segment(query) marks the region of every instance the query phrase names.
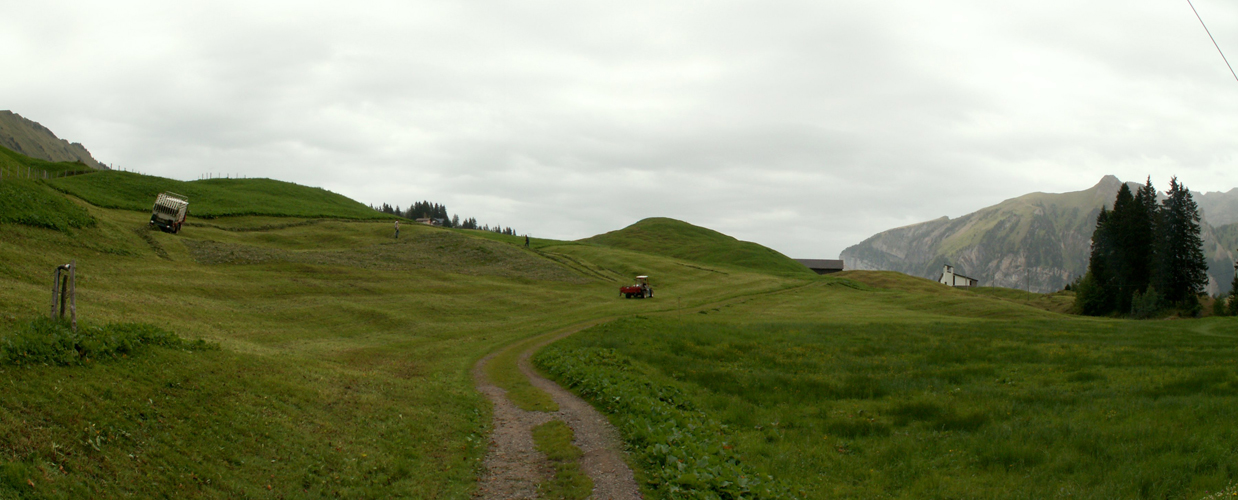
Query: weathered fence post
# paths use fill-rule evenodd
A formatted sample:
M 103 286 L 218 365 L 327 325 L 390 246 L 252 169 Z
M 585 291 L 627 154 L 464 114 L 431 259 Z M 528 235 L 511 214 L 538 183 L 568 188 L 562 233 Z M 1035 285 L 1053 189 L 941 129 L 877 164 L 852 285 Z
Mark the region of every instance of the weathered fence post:
M 66 298 L 70 316 L 71 326 L 75 333 L 77 329 L 75 298 L 75 277 L 76 261 L 74 260 L 67 264 L 59 266 L 55 269 L 52 290 L 51 307 L 49 317 L 54 321 L 58 319 L 63 320 L 66 308 Z M 68 272 L 62 275 L 62 271 Z
M 51 302 L 49 318 L 54 321 L 57 315 L 57 302 L 60 294 L 59 289 L 60 287 L 61 267 L 57 267 L 53 274 L 53 278 Z
M 70 263 L 69 280 L 69 300 L 71 324 L 72 329 L 76 334 L 77 328 L 76 317 L 75 294 L 75 279 L 76 261 L 72 260 Z

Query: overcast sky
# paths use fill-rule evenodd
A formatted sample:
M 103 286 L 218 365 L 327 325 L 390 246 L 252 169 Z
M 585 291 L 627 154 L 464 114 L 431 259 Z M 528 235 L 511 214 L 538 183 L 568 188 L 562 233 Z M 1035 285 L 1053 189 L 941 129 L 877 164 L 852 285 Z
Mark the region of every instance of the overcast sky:
M 101 161 L 141 172 L 191 181 L 208 172 L 267 177 L 323 187 L 366 203 L 435 201 L 459 214 L 545 238 L 576 239 L 619 228 L 651 215 L 677 218 L 766 245 L 796 258 L 836 258 L 841 250 L 879 231 L 946 215 L 953 217 L 1032 191 L 1059 192 L 1087 189 L 1108 173 L 1133 181 L 1149 175 L 1162 190 L 1174 174 L 1195 191 L 1226 191 L 1238 185 L 1238 85 L 1185 0 L 1065 1 L 702 2 L 466 1 L 422 2 L 0 2 L 0 58 L 7 68 L 0 80 L 0 106 L 39 122 L 70 141 L 82 143 Z M 1195 0 L 1195 5 L 1230 60 L 1238 64 L 1238 2 Z

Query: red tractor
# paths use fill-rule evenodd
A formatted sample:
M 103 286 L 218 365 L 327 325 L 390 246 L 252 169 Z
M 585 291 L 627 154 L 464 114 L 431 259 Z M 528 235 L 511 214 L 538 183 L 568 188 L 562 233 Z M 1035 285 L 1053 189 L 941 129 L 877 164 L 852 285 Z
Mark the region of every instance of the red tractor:
M 638 276 L 635 278 L 636 284 L 620 287 L 620 295 L 626 298 L 649 298 L 653 297 L 653 290 L 648 281 L 648 276 Z

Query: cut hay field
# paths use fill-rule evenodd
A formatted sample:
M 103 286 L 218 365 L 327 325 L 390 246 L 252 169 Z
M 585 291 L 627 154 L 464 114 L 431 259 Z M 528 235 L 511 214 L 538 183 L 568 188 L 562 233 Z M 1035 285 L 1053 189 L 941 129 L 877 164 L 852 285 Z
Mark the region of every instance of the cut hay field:
M 627 440 L 646 498 L 708 498 L 713 493 L 745 498 L 1199 498 L 1233 483 L 1238 473 L 1233 431 L 1238 385 L 1235 318 L 1138 322 L 1060 315 L 1062 296 L 1026 296 L 1011 290 L 954 290 L 895 273 L 853 272 L 818 278 L 772 250 L 670 219 L 645 220 L 623 230 L 579 241 L 532 240 L 490 233 L 405 224 L 397 241 L 388 217 L 327 191 L 266 180 L 175 181 L 128 173 L 102 172 L 48 181 L 0 181 L 0 409 L 0 498 L 160 497 L 165 498 L 469 498 L 476 489 L 491 423 L 491 404 L 475 390 L 469 369 L 486 354 L 576 325 L 602 323 L 546 348 L 536 358 L 545 370 L 608 412 Z M 77 339 L 31 322 L 48 311 L 52 269 L 76 259 L 79 321 L 97 336 Z M 191 195 L 190 219 L 178 236 L 148 229 L 153 193 L 167 189 Z M 622 300 L 616 288 L 638 274 L 652 276 L 655 299 Z M 510 389 L 523 387 L 513 361 L 492 366 L 495 383 Z M 42 358 L 54 340 L 77 346 Z
M 207 498 L 271 496 L 289 498 L 467 498 L 475 488 L 490 422 L 490 404 L 474 390 L 469 370 L 478 358 L 503 346 L 579 322 L 713 302 L 737 294 L 784 289 L 804 282 L 731 267 L 693 264 L 670 258 L 581 244 L 539 241 L 532 250 L 480 232 L 405 225 L 399 240 L 392 238 L 391 221 L 321 218 L 334 205 L 285 196 L 266 206 L 296 205 L 315 219 L 286 214 L 200 218 L 192 216 L 179 236 L 149 230 L 143 192 L 131 186 L 111 192 L 119 206 L 143 206 L 142 210 L 107 209 L 58 192 L 41 182 L 5 183 L 0 186 L 58 202 L 45 210 L 70 222 L 48 226 L 22 222 L 30 204 L 0 204 L 0 345 L 22 334 L 32 318 L 47 314 L 52 268 L 75 259 L 77 263 L 77 312 L 83 326 L 142 322 L 219 348 L 199 350 L 155 346 L 69 365 L 34 363 L 0 365 L 4 396 L 0 406 L 0 497 L 69 498 L 121 496 Z M 659 294 L 658 300 L 620 301 L 615 288 L 635 272 L 653 275 Z M 81 183 L 97 179 L 107 188 L 129 176 L 90 174 L 67 179 Z M 164 189 L 158 178 L 137 178 L 137 185 Z M 245 192 L 220 197 L 243 199 Z

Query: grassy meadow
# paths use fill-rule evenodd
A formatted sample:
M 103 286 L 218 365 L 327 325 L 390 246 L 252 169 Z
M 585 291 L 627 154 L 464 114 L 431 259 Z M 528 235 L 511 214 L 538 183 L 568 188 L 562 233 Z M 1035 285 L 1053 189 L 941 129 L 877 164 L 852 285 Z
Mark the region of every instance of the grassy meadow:
M 289 498 L 466 498 L 475 487 L 490 421 L 489 403 L 474 390 L 469 370 L 478 358 L 503 346 L 578 323 L 713 301 L 742 291 L 759 292 L 797 286 L 804 282 L 733 267 L 690 264 L 672 258 L 541 239 L 534 248 L 478 231 L 450 230 L 407 224 L 396 241 L 389 221 L 318 217 L 334 208 L 291 191 L 268 207 L 295 206 L 313 219 L 285 213 L 199 218 L 192 195 L 189 222 L 178 236 L 150 230 L 143 190 L 124 188 L 110 193 L 130 193 L 114 204 L 141 210 L 107 208 L 49 189 L 63 181 L 99 182 L 101 193 L 132 174 L 103 172 L 47 182 L 0 183 L 0 188 L 54 200 L 57 205 L 0 203 L 0 349 L 47 310 L 52 269 L 71 260 L 77 261 L 77 313 L 83 328 L 121 322 L 147 325 L 217 347 L 197 350 L 156 345 L 120 355 L 75 364 L 0 364 L 4 395 L 0 408 L 0 497 L 67 498 L 123 496 L 209 498 L 271 496 Z M 658 300 L 620 300 L 616 288 L 636 273 L 653 275 Z M 87 223 L 32 224 L 22 217 L 34 207 L 65 220 Z M 139 177 L 137 184 L 163 190 L 167 180 Z
M 691 464 L 724 448 L 746 467 L 730 476 L 773 477 L 772 496 L 825 498 L 1201 498 L 1238 481 L 1238 433 L 1232 424 L 1238 417 L 1238 321 L 1232 318 L 1144 322 L 1063 316 L 999 297 L 1003 293 L 948 290 L 927 294 L 932 282 L 889 273 L 847 272 L 804 287 L 684 313 L 645 315 L 601 325 L 549 346 L 534 362 L 608 412 L 647 469 L 656 471 L 646 485 L 650 493 L 665 498 L 713 473 L 727 480 L 727 472 Z M 654 392 L 680 410 L 667 413 L 660 424 L 644 406 L 626 404 L 627 399 Z M 693 442 L 719 440 L 714 449 L 677 445 L 678 436 L 713 425 L 718 436 L 698 436 Z M 671 469 L 655 447 L 667 444 L 677 464 Z M 687 478 L 664 472 L 668 469 L 685 470 Z
M 571 327 L 598 325 L 549 346 L 535 358 L 545 371 L 607 411 L 627 441 L 647 498 L 913 498 L 1200 498 L 1234 483 L 1238 467 L 1233 431 L 1238 383 L 1235 318 L 1138 322 L 1062 315 L 1068 297 L 997 289 L 955 290 L 895 273 L 855 272 L 819 277 L 769 249 L 666 218 L 643 221 L 627 229 L 575 242 L 520 237 L 406 224 L 395 240 L 389 217 L 325 190 L 260 179 L 183 182 L 123 172 L 101 172 L 46 181 L 0 180 L 0 498 L 164 497 L 187 498 L 468 498 L 474 490 L 488 441 L 490 404 L 474 389 L 470 369 L 484 355 Z M 33 320 L 48 313 L 52 269 L 71 260 L 77 261 L 77 310 L 84 337 Z M 147 223 L 154 194 L 167 189 L 191 196 L 190 217 L 180 235 L 151 231 Z M 545 428 L 538 444 L 564 459 L 559 480 L 542 491 L 582 491 L 564 429 Z M 496 358 L 489 375 L 537 408 L 539 397 L 515 372 L 514 356 Z M 621 300 L 616 288 L 641 273 L 652 277 L 655 299 Z

